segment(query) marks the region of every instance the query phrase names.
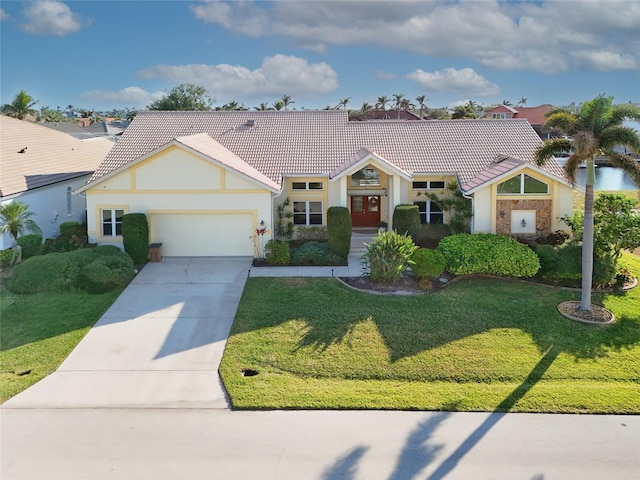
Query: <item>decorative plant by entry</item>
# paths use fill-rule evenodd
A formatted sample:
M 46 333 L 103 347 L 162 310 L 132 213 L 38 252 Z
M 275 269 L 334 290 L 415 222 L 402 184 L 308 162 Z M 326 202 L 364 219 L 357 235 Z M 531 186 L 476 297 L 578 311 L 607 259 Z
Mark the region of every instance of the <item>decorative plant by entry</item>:
M 361 261 L 365 275 L 368 275 L 372 281 L 380 282 L 390 284 L 399 279 L 408 266 L 412 264 L 411 257 L 418 247 L 414 243 L 409 235 L 401 235 L 394 231 L 379 233 L 370 244 L 365 244 L 367 249 Z

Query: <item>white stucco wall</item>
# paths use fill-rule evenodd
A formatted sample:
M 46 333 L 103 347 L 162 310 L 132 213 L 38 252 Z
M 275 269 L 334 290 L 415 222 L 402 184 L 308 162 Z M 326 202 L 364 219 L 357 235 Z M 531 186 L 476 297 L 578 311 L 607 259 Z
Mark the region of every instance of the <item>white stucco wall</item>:
M 42 230 L 44 239 L 57 237 L 60 224 L 69 221 L 76 221 L 83 224 L 85 220 L 86 203 L 84 196 L 71 194 L 71 214 L 67 213 L 67 188 L 71 187 L 72 192 L 84 185 L 90 176 L 88 175 L 76 179 L 37 189 L 13 196 L 9 199 L 3 199 L 2 204 L 15 200 L 21 201 L 29 205 L 29 210 L 35 213 L 33 219 Z M 0 249 L 10 248 L 13 242 L 10 235 L 6 234 L 0 238 Z
M 493 204 L 491 186 L 487 186 L 473 194 L 473 217 L 472 221 L 473 229 L 472 233 L 491 233 L 494 228 L 492 220 L 495 215 L 495 207 Z

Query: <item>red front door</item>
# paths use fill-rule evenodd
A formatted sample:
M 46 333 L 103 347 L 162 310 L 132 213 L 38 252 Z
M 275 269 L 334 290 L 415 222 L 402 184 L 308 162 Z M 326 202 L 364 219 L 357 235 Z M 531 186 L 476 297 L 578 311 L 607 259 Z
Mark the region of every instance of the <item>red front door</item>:
M 352 225 L 356 227 L 378 227 L 380 220 L 380 196 L 351 196 L 351 209 Z

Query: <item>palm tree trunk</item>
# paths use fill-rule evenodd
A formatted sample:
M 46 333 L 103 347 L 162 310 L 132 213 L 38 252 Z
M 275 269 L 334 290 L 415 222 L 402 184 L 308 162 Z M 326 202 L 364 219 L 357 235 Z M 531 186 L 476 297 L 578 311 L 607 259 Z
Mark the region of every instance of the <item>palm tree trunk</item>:
M 591 303 L 592 283 L 594 256 L 594 213 L 593 209 L 594 197 L 595 173 L 595 166 L 593 157 L 587 160 L 587 171 L 585 191 L 585 201 L 583 231 L 582 254 L 582 286 L 580 310 L 587 311 L 591 311 Z

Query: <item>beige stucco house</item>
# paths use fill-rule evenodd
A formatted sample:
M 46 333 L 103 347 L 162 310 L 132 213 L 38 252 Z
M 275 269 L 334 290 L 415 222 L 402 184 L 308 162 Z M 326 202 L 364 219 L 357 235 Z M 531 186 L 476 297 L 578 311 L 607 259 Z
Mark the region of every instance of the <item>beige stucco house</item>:
M 520 235 L 534 235 L 565 228 L 559 217 L 572 212 L 572 188 L 555 160 L 540 168 L 533 163 L 534 150 L 542 141 L 526 120 L 388 121 L 349 122 L 345 111 L 306 111 L 246 112 L 140 112 L 85 186 L 76 191 L 87 199 L 89 241 L 122 245 L 121 216 L 127 213 L 146 213 L 149 222 L 151 242 L 162 242 L 164 256 L 255 255 L 257 230 L 263 221 L 269 231 L 274 227 L 276 208 L 288 197 L 297 229 L 325 225 L 329 206 L 349 207 L 354 227 L 377 227 L 382 220 L 390 224 L 396 204 L 417 203 L 423 223 L 447 223 L 448 215 L 437 203 L 426 200 L 425 191 L 445 195 L 447 183 L 455 181 L 473 203 L 472 231 Z

